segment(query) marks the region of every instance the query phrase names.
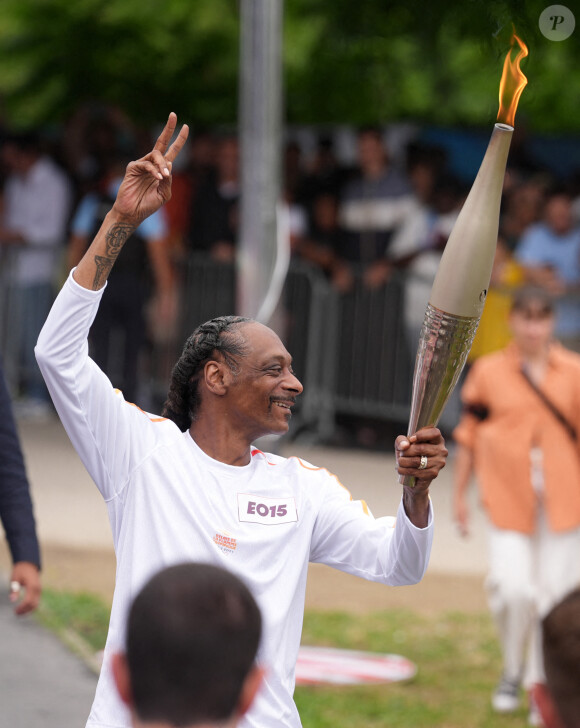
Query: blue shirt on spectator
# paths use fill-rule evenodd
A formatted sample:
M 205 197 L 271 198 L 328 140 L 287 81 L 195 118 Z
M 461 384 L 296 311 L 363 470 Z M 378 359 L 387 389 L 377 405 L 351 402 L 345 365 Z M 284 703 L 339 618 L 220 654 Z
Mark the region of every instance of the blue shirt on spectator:
M 551 266 L 559 277 L 567 286 L 580 285 L 580 227 L 573 228 L 570 232 L 562 235 L 557 235 L 544 223 L 537 223 L 529 228 L 522 238 L 514 253 L 518 261 L 525 266 Z M 580 297 L 577 293 L 575 297 L 565 297 L 556 303 L 557 318 L 555 332 L 557 336 L 569 337 L 580 334 Z
M 86 237 L 91 236 L 94 232 L 95 224 L 100 202 L 100 196 L 95 193 L 88 193 L 80 202 L 71 223 L 71 232 L 75 235 Z M 161 208 L 144 220 L 137 229 L 138 234 L 147 241 L 163 238 L 167 232 L 167 225 Z M 123 178 L 118 178 L 111 183 L 107 189 L 107 193 L 114 201 Z

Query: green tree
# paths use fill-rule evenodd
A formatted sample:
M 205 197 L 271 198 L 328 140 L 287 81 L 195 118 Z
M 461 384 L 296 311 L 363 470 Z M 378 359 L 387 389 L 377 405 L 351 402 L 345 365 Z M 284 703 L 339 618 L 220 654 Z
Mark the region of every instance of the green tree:
M 214 0 L 192 4 L 177 0 L 110 0 L 105 3 L 97 0 L 4 0 L 0 11 L 0 90 L 4 98 L 5 113 L 10 120 L 23 126 L 41 121 L 60 121 L 82 102 L 100 100 L 119 105 L 136 121 L 144 123 L 158 122 L 171 108 L 184 117 L 200 123 L 232 122 L 237 112 L 238 19 L 237 4 L 232 0 Z
M 522 67 L 530 80 L 519 107 L 536 131 L 580 131 L 580 119 L 572 106 L 580 95 L 580 45 L 575 34 L 566 42 L 550 42 L 538 31 L 538 18 L 546 4 L 544 0 L 331 0 L 285 0 L 284 57 L 286 119 L 292 123 L 381 123 L 409 118 L 437 124 L 487 125 L 495 119 L 500 75 L 513 24 L 531 50 Z M 172 108 L 193 124 L 235 124 L 238 109 L 239 13 L 237 0 L 147 0 L 3 0 L 0 9 L 0 91 L 7 121 L 22 126 L 64 120 L 81 102 L 96 99 L 120 105 L 138 123 L 158 122 Z
M 547 4 L 542 0 L 476 0 L 448 1 L 400 0 L 391 3 L 374 0 L 334 0 L 331 11 L 326 0 L 288 0 L 286 31 L 286 72 L 288 117 L 291 121 L 379 123 L 385 120 L 410 118 L 440 124 L 487 124 L 494 120 L 498 109 L 498 92 L 504 57 L 509 48 L 513 26 L 529 47 L 530 53 L 521 66 L 530 81 L 519 103 L 532 127 L 538 130 L 580 130 L 580 121 L 573 112 L 572 105 L 580 92 L 580 46 L 573 35 L 568 42 L 549 42 L 538 30 L 538 17 Z M 293 53 L 305 36 L 309 47 L 301 53 Z

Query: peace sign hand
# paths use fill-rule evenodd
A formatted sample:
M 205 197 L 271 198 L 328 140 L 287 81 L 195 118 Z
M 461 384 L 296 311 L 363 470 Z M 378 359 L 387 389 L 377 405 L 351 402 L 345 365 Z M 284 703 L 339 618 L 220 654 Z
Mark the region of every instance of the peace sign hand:
M 156 211 L 171 198 L 171 175 L 172 165 L 184 145 L 189 133 L 189 127 L 184 124 L 174 142 L 169 146 L 177 125 L 177 115 L 172 111 L 164 128 L 157 140 L 152 151 L 140 159 L 129 163 L 114 204 L 113 209 L 125 223 L 135 228 L 146 218 Z

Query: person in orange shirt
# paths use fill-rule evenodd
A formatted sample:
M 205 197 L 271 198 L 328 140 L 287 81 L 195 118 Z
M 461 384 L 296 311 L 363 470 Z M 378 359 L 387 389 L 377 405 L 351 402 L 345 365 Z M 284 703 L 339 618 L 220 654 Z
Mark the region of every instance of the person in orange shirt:
M 503 675 L 491 701 L 497 712 L 510 712 L 518 708 L 521 684 L 527 689 L 544 680 L 540 643 L 540 620 L 562 596 L 580 583 L 580 452 L 577 434 L 580 424 L 580 356 L 566 349 L 553 340 L 554 306 L 549 294 L 542 289 L 525 286 L 515 293 L 509 318 L 513 339 L 507 347 L 477 360 L 470 369 L 461 392 L 464 409 L 461 419 L 453 434 L 457 447 L 454 475 L 454 516 L 463 535 L 468 534 L 469 514 L 466 502 L 466 491 L 472 475 L 476 474 L 482 503 L 489 518 L 489 572 L 486 584 L 489 604 L 497 626 L 503 654 Z M 530 725 L 542 725 L 531 700 Z

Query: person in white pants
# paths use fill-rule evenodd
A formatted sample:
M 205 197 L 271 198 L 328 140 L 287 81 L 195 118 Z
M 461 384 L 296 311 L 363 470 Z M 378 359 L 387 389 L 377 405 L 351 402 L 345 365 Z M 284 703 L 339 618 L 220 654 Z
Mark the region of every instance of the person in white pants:
M 492 698 L 492 705 L 497 712 L 511 712 L 518 708 L 520 685 L 527 689 L 544 680 L 540 640 L 540 620 L 561 597 L 580 583 L 580 455 L 576 431 L 580 401 L 580 356 L 553 342 L 554 308 L 550 295 L 542 289 L 527 286 L 515 294 L 510 317 L 513 340 L 506 349 L 477 359 L 468 375 L 461 393 L 465 411 L 453 434 L 458 446 L 455 464 L 454 514 L 462 534 L 468 534 L 469 515 L 465 495 L 472 473 L 476 475 L 483 505 L 489 517 L 489 572 L 486 583 L 489 605 L 497 626 L 503 654 L 503 675 Z M 534 703 L 530 697 L 530 724 L 541 724 Z

